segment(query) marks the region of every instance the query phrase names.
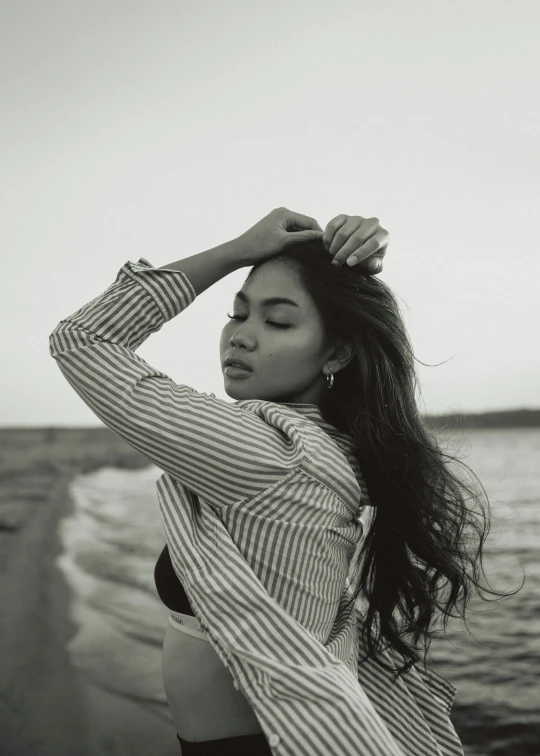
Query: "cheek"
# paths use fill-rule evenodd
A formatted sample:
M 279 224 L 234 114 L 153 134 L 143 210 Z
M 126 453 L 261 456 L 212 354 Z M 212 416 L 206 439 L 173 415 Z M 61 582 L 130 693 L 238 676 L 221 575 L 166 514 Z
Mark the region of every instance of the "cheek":
M 222 351 L 228 346 L 229 338 L 229 333 L 231 329 L 229 325 L 225 325 L 221 331 L 220 340 L 220 350 Z
M 304 334 L 291 334 L 289 338 L 283 337 L 274 340 L 267 354 L 269 359 L 288 365 L 297 369 L 308 369 L 316 360 L 315 351 Z

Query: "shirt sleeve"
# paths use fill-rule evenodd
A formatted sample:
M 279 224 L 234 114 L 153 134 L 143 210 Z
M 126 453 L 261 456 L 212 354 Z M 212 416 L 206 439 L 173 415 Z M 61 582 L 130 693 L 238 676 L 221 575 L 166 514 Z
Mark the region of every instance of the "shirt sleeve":
M 191 304 L 197 295 L 189 279 L 183 272 L 164 268 L 155 268 L 143 257 L 136 263 L 129 261 L 122 266 L 115 281 L 100 295 L 59 323 L 50 336 L 50 352 L 68 382 L 99 419 L 152 462 L 211 503 L 222 506 L 257 495 L 301 464 L 304 446 L 290 423 L 278 422 L 274 424 L 250 410 L 178 383 L 143 360 L 134 351 L 153 333 Z

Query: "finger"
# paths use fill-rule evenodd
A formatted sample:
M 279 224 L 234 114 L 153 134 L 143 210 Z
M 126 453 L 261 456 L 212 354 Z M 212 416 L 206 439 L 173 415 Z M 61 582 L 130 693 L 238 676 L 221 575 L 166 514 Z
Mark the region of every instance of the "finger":
M 364 269 L 372 275 L 375 275 L 381 273 L 383 269 L 383 265 L 382 260 L 378 257 L 374 255 L 366 260 L 362 265 Z
M 340 214 L 331 220 L 326 226 L 323 236 L 323 243 L 326 249 L 330 251 L 331 246 L 334 239 L 335 235 L 340 228 L 346 223 L 349 218 L 349 216 L 345 214 Z
M 365 243 L 376 234 L 377 230 L 380 228 L 376 219 L 363 220 L 359 228 L 354 231 L 354 224 L 350 229 L 347 223 L 339 232 L 344 240 L 341 247 L 338 247 L 336 242 L 336 251 L 333 257 L 332 263 L 339 266 L 343 265 L 348 258 L 359 250 L 362 246 Z M 331 247 L 330 253 L 334 253 L 334 246 Z
M 345 224 L 338 229 L 335 234 L 329 252 L 334 258 L 338 255 L 342 255 L 344 249 L 352 237 L 356 236 L 356 238 L 363 241 L 367 238 L 367 234 L 363 231 L 364 227 L 365 221 L 358 216 L 350 216 L 347 220 Z M 343 256 L 338 259 L 343 260 Z M 359 246 L 360 241 L 356 246 Z
M 307 242 L 321 239 L 323 232 L 322 231 L 316 231 L 308 230 L 310 231 L 287 232 L 286 236 L 283 237 L 279 245 L 279 250 L 283 251 L 289 248 L 292 244 L 300 242 Z
M 380 247 L 375 252 L 364 257 L 360 263 L 358 263 L 363 269 L 372 274 L 377 274 L 382 272 L 384 259 L 389 242 L 388 233 L 381 229 L 379 236 L 382 241 Z M 361 253 L 362 249 L 358 252 Z
M 322 229 L 318 222 L 313 218 L 309 216 L 291 211 L 286 208 L 280 208 L 283 212 L 285 221 L 285 230 L 289 231 L 294 230 L 314 230 L 322 232 Z
M 360 264 L 368 258 L 375 254 L 382 259 L 386 253 L 386 249 L 389 243 L 388 234 L 385 229 L 379 228 L 368 240 L 362 243 L 362 238 L 359 234 L 355 234 L 340 251 L 336 256 L 332 262 L 341 266 L 345 262 L 350 265 Z
M 357 264 L 366 265 L 368 269 L 372 266 L 366 264 L 374 257 L 380 260 L 381 264 L 386 252 L 389 241 L 389 234 L 383 229 L 379 229 L 379 231 L 360 247 L 358 251 L 354 253 L 354 257 L 359 262 Z M 350 263 L 355 265 L 355 262 Z

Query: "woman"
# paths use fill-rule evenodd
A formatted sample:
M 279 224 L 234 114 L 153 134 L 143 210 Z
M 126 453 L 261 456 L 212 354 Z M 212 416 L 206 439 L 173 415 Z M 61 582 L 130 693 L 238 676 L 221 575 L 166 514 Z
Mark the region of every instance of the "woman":
M 279 207 L 232 242 L 157 269 L 144 259 L 124 265 L 111 287 L 57 326 L 50 339 L 51 351 L 67 380 L 101 420 L 165 471 L 156 485 L 167 545 L 156 564 L 156 588 L 171 614 L 163 645 L 164 685 L 183 754 L 386 754 L 463 754 L 462 746 L 449 718 L 456 688 L 419 663 L 418 639 L 428 648 L 432 621 L 439 609 L 445 619 L 477 579 L 486 527 L 464 503 L 472 491 L 451 472 L 442 453 L 421 420 L 415 401 L 414 356 L 391 290 L 369 273 L 380 271 L 389 237 L 377 220 L 339 214 L 323 231 L 314 219 Z M 241 267 L 252 266 L 222 333 L 220 355 L 229 403 L 178 384 L 134 354 L 136 348 L 216 281 Z M 475 555 L 466 550 L 466 525 L 480 538 Z

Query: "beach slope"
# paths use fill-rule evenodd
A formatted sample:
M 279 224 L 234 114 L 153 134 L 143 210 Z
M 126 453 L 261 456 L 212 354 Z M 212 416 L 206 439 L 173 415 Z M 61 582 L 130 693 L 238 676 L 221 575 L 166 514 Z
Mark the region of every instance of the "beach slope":
M 106 428 L 75 429 L 49 428 L 0 429 L 0 641 L 0 750 L 3 756 L 73 756 L 93 756 L 97 754 L 171 756 L 180 752 L 174 731 L 138 704 L 107 692 L 86 680 L 72 667 L 66 645 L 78 630 L 69 614 L 71 596 L 70 589 L 55 562 L 61 549 L 57 523 L 73 511 L 68 486 L 73 476 L 108 466 L 127 469 L 139 469 L 151 463 Z

